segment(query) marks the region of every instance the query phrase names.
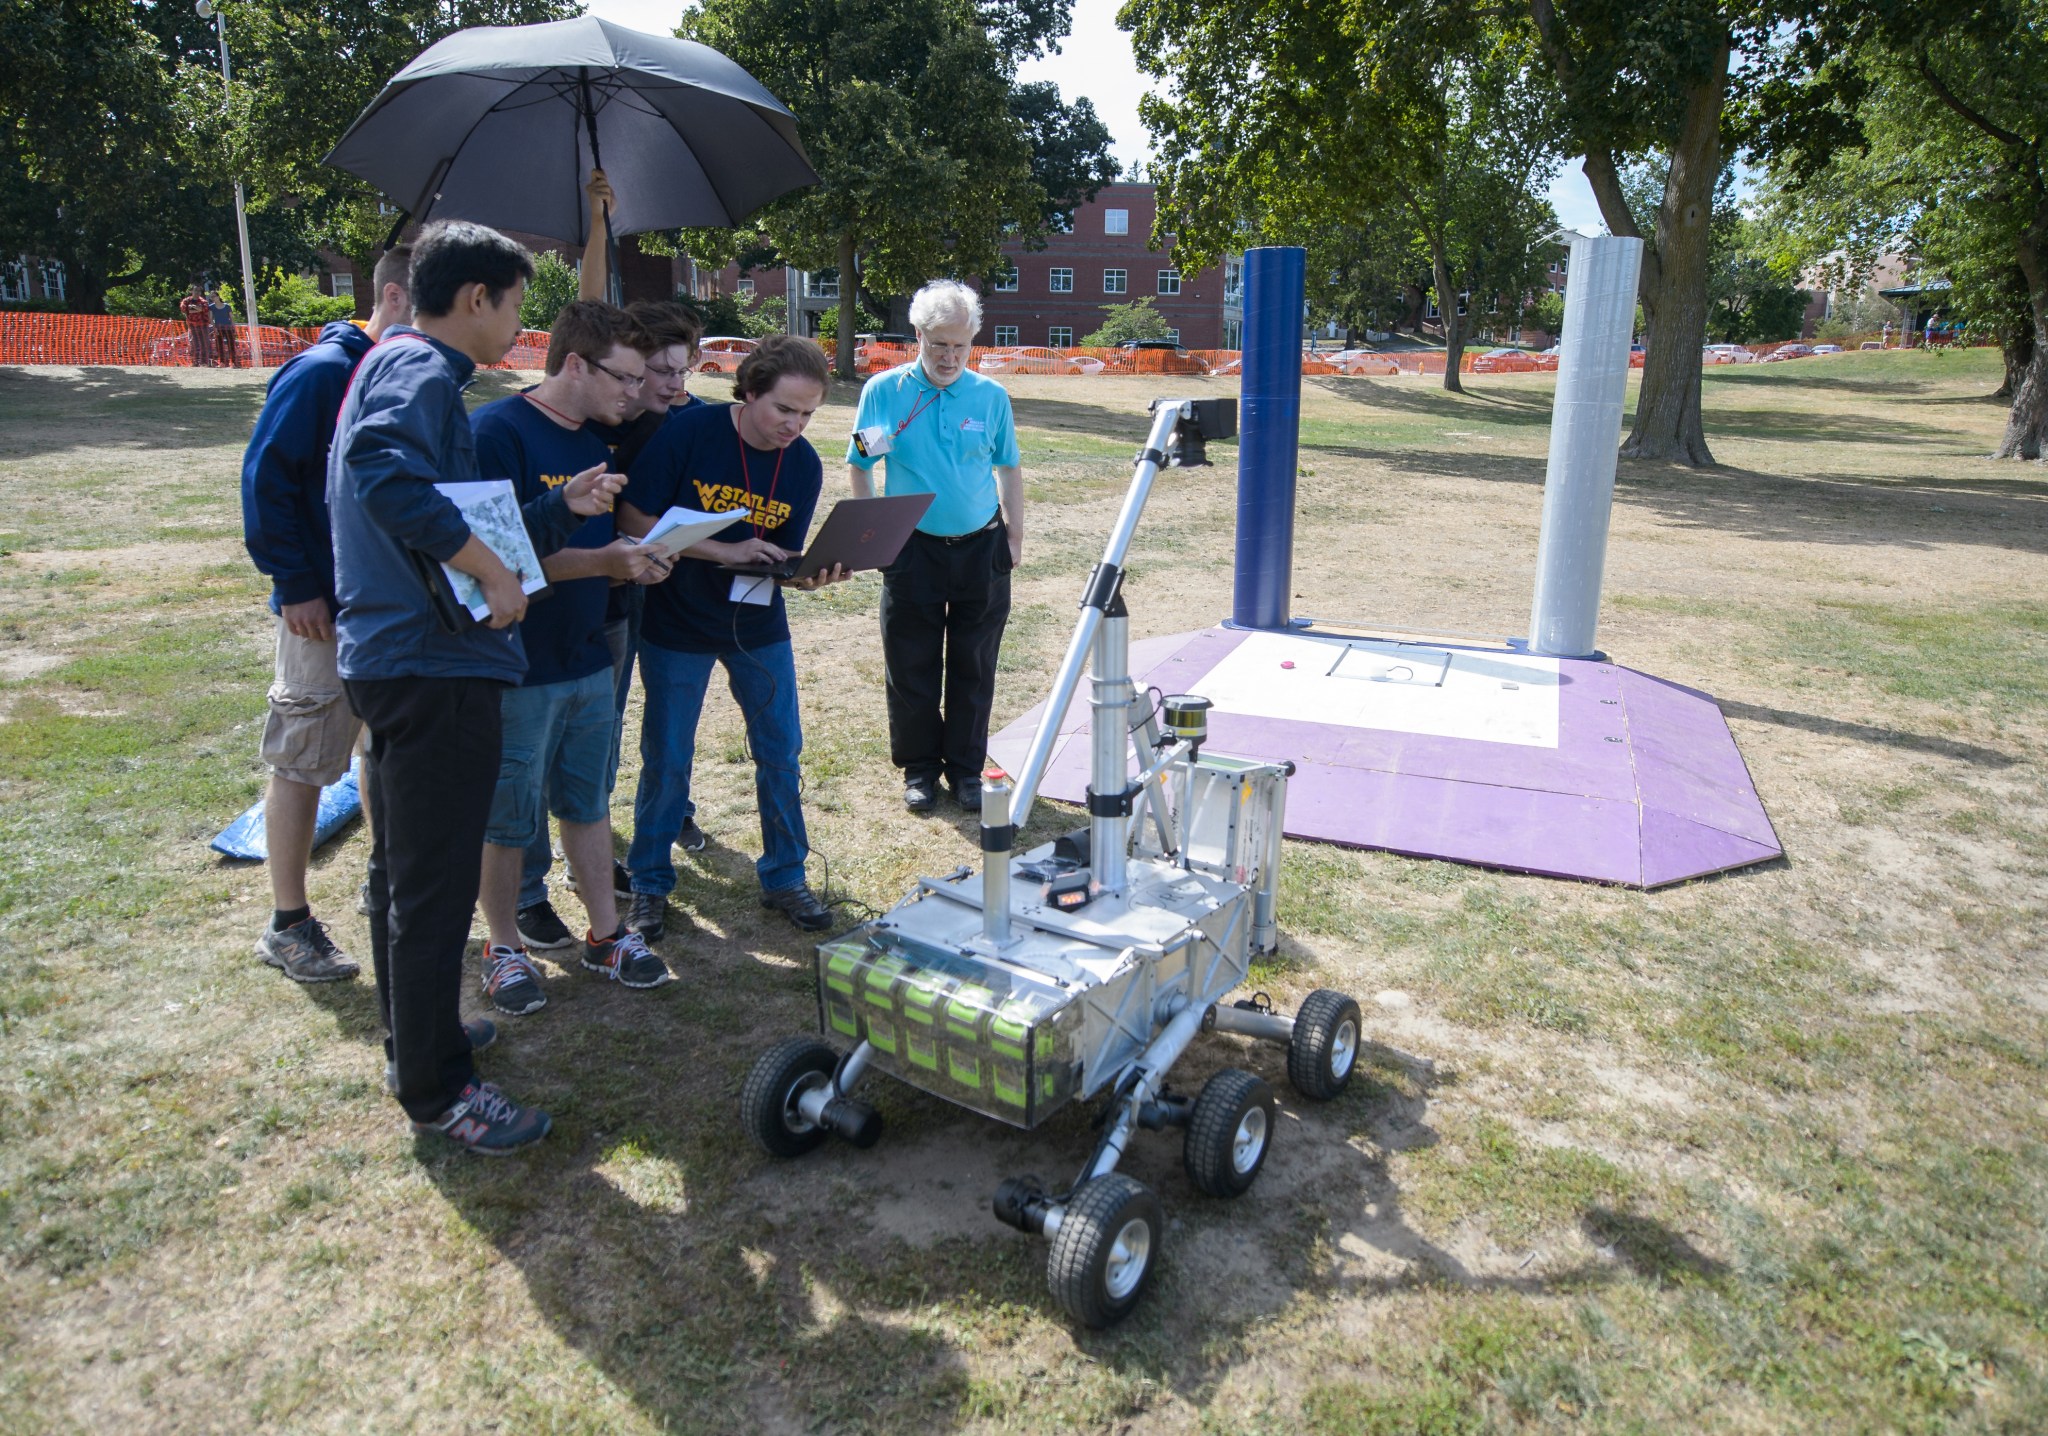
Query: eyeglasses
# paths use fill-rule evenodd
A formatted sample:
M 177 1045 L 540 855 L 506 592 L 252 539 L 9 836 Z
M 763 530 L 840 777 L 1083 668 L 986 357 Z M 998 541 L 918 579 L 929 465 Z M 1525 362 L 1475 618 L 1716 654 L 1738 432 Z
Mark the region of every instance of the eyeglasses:
M 645 378 L 644 374 L 638 375 L 624 375 L 595 359 L 586 360 L 591 366 L 616 380 L 629 390 L 641 387 Z
M 689 372 L 686 368 L 675 368 L 650 363 L 645 366 L 648 377 L 656 377 L 664 379 L 673 379 L 684 376 Z

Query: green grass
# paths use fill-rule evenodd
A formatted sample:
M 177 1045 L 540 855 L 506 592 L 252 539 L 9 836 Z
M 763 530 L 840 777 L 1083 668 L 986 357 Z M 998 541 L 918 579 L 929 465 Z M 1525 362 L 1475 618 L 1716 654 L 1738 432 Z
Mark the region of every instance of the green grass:
M 694 784 L 713 847 L 685 859 L 665 952 L 683 980 L 651 995 L 619 992 L 550 966 L 546 1012 L 506 1024 L 488 1073 L 556 1115 L 550 1141 L 514 1163 L 480 1163 L 407 1138 L 382 1090 L 379 1022 L 367 983 L 293 989 L 248 954 L 270 898 L 262 869 L 219 863 L 204 842 L 255 796 L 270 622 L 237 540 L 235 472 L 260 392 L 251 376 L 0 370 L 0 1262 L 0 1430 L 503 1428 L 536 1431 L 2035 1432 L 2048 1428 L 2048 1021 L 2040 1002 L 2048 911 L 2048 612 L 2042 482 L 2030 469 L 1990 464 L 1992 356 L 1875 355 L 1706 375 L 1712 473 L 1623 464 L 1601 641 L 1619 660 L 1720 696 L 1788 861 L 1649 894 L 1401 857 L 1290 843 L 1279 896 L 1284 948 L 1251 975 L 1285 1010 L 1319 985 L 1359 996 L 1368 1039 L 1357 1081 L 1328 1106 L 1294 1097 L 1278 1050 L 1209 1036 L 1173 1076 L 1184 1091 L 1231 1064 L 1275 1084 L 1282 1122 L 1265 1175 L 1236 1203 L 1195 1196 L 1171 1134 L 1139 1133 L 1125 1167 L 1161 1194 L 1171 1226 L 1151 1299 L 1114 1333 L 1075 1332 L 1046 1299 L 1043 1246 L 989 1219 L 989 1187 L 1024 1171 L 1064 1183 L 1095 1140 L 1082 1109 L 1016 1134 L 894 1085 L 876 1090 L 890 1133 L 877 1149 L 767 1164 L 732 1121 L 740 1078 L 766 1040 L 813 1024 L 809 945 L 755 903 L 753 780 L 736 714 L 722 691 L 708 703 Z M 1531 376 L 1448 394 L 1412 380 L 1315 380 L 1304 386 L 1298 609 L 1502 632 L 1520 621 L 1547 433 L 1550 380 Z M 906 816 L 887 760 L 872 582 L 793 603 L 806 719 L 806 811 L 836 891 L 885 909 L 916 877 L 976 859 L 971 818 Z M 1032 522 L 998 683 L 999 722 L 1039 698 L 1116 505 L 1150 390 L 1135 380 L 1019 384 Z M 1141 636 L 1186 630 L 1225 611 L 1234 445 L 1162 480 L 1133 554 L 1132 623 Z M 314 903 L 366 958 L 351 904 L 366 842 L 358 827 L 317 856 Z M 851 411 L 839 392 L 816 421 L 821 450 L 843 444 Z M 1027 842 L 1080 820 L 1042 804 Z

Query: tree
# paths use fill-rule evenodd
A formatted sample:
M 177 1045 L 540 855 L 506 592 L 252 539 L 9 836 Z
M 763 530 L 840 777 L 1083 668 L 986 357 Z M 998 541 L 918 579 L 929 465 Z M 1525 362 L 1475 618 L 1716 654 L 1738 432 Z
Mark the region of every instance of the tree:
M 563 308 L 578 296 L 579 272 L 554 250 L 542 250 L 534 256 L 534 279 L 527 285 L 520 309 L 522 327 L 533 330 L 549 330 Z
M 1120 14 L 1144 69 L 1174 82 L 1171 97 L 1147 96 L 1140 110 L 1157 143 L 1151 172 L 1162 191 L 1156 233 L 1175 232 L 1183 262 L 1201 262 L 1244 243 L 1247 233 L 1274 240 L 1395 228 L 1410 236 L 1431 277 L 1448 347 L 1445 387 L 1459 389 L 1460 292 L 1521 294 L 1540 269 L 1542 238 L 1556 222 L 1532 191 L 1554 158 L 1554 133 L 1534 81 L 1531 49 L 1460 4 L 1359 5 L 1340 0 L 1315 0 L 1248 13 L 1212 0 L 1129 0 Z
M 1106 315 L 1105 323 L 1079 341 L 1082 347 L 1111 348 L 1128 341 L 1168 339 L 1173 332 L 1165 317 L 1157 312 L 1152 296 L 1146 296 L 1132 302 L 1100 306 Z
M 2048 148 L 2048 0 L 1996 0 L 1965 7 L 1920 0 L 1886 1 L 1816 16 L 1800 42 L 1805 74 L 1772 97 L 1784 136 L 1778 169 L 1786 209 L 1796 216 L 1812 251 L 1835 255 L 1837 270 L 1859 279 L 1886 250 L 1917 254 L 1919 277 L 1947 279 L 1955 315 L 1997 335 L 2004 353 L 2010 408 L 1998 458 L 2048 458 L 2048 181 L 2042 152 Z
M 1044 92 L 1016 93 L 1015 67 L 1066 33 L 1068 0 L 853 0 L 829 6 L 802 0 L 708 0 L 683 18 L 682 33 L 711 45 L 746 68 L 793 111 L 820 184 L 772 205 L 757 222 L 786 260 L 807 269 L 836 269 L 841 277 L 839 331 L 853 333 L 859 295 L 906 292 L 934 275 L 980 275 L 996 270 L 1006 227 L 1027 239 L 1041 230 L 1058 200 L 1045 185 L 1065 175 L 1082 189 L 1107 166 L 1107 131 L 1082 107 L 1056 114 Z M 841 377 L 852 375 L 852 345 L 840 345 L 838 358 Z M 1033 139 L 1053 142 L 1057 153 L 1034 155 Z

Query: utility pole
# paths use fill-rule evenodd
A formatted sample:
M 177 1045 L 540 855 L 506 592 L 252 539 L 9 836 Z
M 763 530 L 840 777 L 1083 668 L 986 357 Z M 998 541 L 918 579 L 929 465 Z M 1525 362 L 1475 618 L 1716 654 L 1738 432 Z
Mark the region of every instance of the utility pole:
M 265 367 L 261 341 L 243 185 L 238 176 L 234 182 L 234 200 L 239 243 L 245 308 L 244 323 L 247 332 L 251 368 Z M 231 74 L 229 52 L 225 34 L 224 17 L 211 0 L 196 0 L 195 11 L 203 19 L 211 19 L 216 26 L 223 84 L 223 110 L 229 107 Z

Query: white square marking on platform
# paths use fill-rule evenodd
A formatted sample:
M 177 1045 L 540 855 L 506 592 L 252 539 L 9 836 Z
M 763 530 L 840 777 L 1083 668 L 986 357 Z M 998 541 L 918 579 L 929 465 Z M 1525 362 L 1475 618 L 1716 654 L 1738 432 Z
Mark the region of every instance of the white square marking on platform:
M 1557 659 L 1377 641 L 1253 633 L 1191 688 L 1228 714 L 1554 749 L 1558 746 L 1559 668 Z M 1354 650 L 1330 676 L 1346 641 Z

